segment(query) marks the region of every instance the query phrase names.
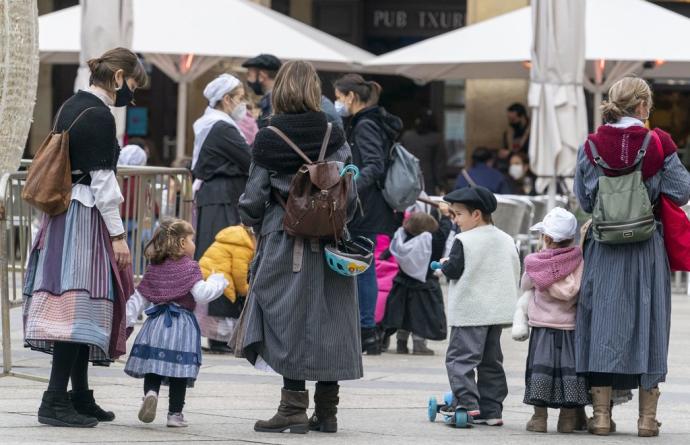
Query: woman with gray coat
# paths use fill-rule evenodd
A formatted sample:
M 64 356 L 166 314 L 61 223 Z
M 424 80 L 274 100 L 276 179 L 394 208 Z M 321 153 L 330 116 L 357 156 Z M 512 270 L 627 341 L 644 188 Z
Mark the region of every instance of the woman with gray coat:
M 612 390 L 639 389 L 638 435 L 644 437 L 659 435 L 659 424 L 656 419 L 657 405 L 660 394 L 658 385 L 666 379 L 671 313 L 670 271 L 661 222 L 656 222 L 656 230 L 650 239 L 628 244 L 604 244 L 594 240 L 591 227 L 587 233 L 584 248 L 585 266 L 578 305 L 575 339 L 577 373 L 586 375 L 591 387 L 594 415 L 589 427 L 590 434 L 607 435 L 613 431 L 610 411 Z M 630 171 L 638 156 L 642 156 L 641 172 L 651 203 L 656 203 L 662 194 L 678 205 L 685 205 L 690 197 L 690 176 L 678 157 L 675 146 L 668 135 L 658 130 L 647 130 L 643 122 L 648 119 L 652 103 L 651 89 L 643 79 L 626 77 L 611 87 L 608 101 L 602 106 L 607 124 L 600 127 L 579 151 L 574 190 L 583 210 L 592 213 L 597 202 L 600 176 L 620 176 L 620 171 Z M 617 171 L 602 169 L 596 165 L 602 161 Z
M 305 433 L 310 429 L 334 433 L 337 429 L 338 381 L 358 379 L 363 375 L 359 326 L 359 316 L 355 278 L 340 276 L 328 267 L 324 255 L 324 243 L 294 238 L 283 230 L 284 211 L 274 194 L 286 199 L 291 181 L 304 162 L 275 132 L 265 127 L 257 134 L 252 154 L 252 163 L 246 190 L 240 199 L 239 210 L 243 223 L 254 228 L 259 237 L 256 256 L 251 269 L 250 293 L 245 310 L 245 325 L 242 351 L 252 364 L 265 363 L 282 376 L 284 380 L 280 405 L 275 416 L 269 420 L 256 422 L 255 431 Z M 312 160 L 317 160 L 327 129 L 327 117 L 320 110 L 321 87 L 318 75 L 311 64 L 299 61 L 285 63 L 278 74 L 272 96 L 274 114 L 270 125 L 282 131 Z M 326 160 L 348 163 L 351 157 L 350 149 L 341 130 L 334 126 L 326 152 Z M 316 381 L 314 416 L 308 419 L 306 413 L 309 402 L 305 380 Z M 355 209 L 356 193 L 352 186 L 348 218 L 352 217 Z

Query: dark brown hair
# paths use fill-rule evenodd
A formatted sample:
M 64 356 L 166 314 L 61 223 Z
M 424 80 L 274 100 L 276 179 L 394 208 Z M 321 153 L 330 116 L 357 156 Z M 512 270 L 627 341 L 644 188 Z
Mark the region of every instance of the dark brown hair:
M 413 236 L 417 236 L 425 232 L 430 232 L 432 233 L 437 231 L 439 226 L 435 218 L 424 212 L 414 212 L 404 221 L 403 226 L 408 233 Z
M 374 105 L 378 104 L 379 99 L 382 92 L 382 88 L 380 84 L 374 81 L 366 81 L 360 74 L 346 74 L 340 78 L 335 82 L 334 87 L 341 93 L 347 95 L 352 91 L 359 101 L 368 106 Z
M 480 212 L 482 216 L 482 220 L 487 224 L 493 224 L 493 221 L 492 214 L 488 213 L 486 213 L 482 210 L 467 203 L 456 203 L 457 205 L 461 205 L 465 207 L 471 215 L 471 213 L 472 213 L 476 210 Z
M 313 65 L 308 62 L 298 60 L 288 62 L 283 64 L 277 75 L 272 93 L 272 105 L 274 114 L 304 113 L 311 111 L 320 111 L 321 97 L 321 83 L 317 73 Z
M 191 224 L 184 220 L 168 218 L 161 221 L 159 228 L 156 230 L 151 240 L 146 246 L 144 252 L 146 257 L 153 264 L 161 264 L 168 259 L 178 259 L 184 256 L 182 242 L 186 237 L 195 233 Z
M 119 69 L 123 70 L 125 79 L 130 78 L 135 80 L 139 88 L 147 87 L 148 81 L 148 77 L 143 66 L 135 53 L 126 48 L 118 47 L 105 52 L 101 57 L 90 59 L 87 63 L 91 72 L 90 83 L 104 88 L 108 90 L 113 90 L 116 88 L 114 80 L 115 74 Z

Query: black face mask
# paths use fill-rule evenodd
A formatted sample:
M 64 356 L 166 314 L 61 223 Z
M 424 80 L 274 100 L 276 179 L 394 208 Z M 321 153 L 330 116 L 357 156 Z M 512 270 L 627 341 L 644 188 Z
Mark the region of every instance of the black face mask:
M 264 93 L 261 83 L 257 80 L 253 82 L 247 82 L 248 85 L 257 96 L 262 96 Z
M 132 102 L 134 93 L 129 87 L 125 79 L 121 88 L 116 91 L 116 98 L 114 104 L 115 107 L 122 107 L 130 105 Z

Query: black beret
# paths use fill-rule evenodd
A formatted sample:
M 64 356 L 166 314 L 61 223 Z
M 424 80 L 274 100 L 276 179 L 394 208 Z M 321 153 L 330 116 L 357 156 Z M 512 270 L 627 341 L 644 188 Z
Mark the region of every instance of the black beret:
M 458 203 L 465 204 L 482 211 L 485 214 L 492 214 L 497 208 L 497 201 L 493 193 L 489 190 L 483 187 L 478 186 L 476 187 L 467 187 L 456 190 L 443 197 L 444 201 L 451 203 Z
M 242 67 L 247 68 L 252 68 L 261 69 L 269 71 L 277 71 L 282 67 L 282 62 L 276 57 L 272 55 L 268 54 L 261 54 L 256 57 L 246 60 L 242 65 Z

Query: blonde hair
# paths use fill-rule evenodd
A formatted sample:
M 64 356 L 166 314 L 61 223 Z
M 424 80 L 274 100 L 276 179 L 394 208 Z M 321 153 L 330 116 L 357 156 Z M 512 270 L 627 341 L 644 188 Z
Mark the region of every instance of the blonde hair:
M 651 110 L 652 106 L 652 92 L 650 87 L 646 81 L 640 78 L 634 77 L 626 77 L 615 83 L 609 90 L 608 95 L 608 99 L 602 102 L 601 109 L 605 123 L 615 123 L 625 116 L 635 116 L 635 112 L 639 105 L 645 103 Z
M 168 259 L 178 259 L 184 256 L 182 242 L 186 237 L 195 233 L 191 224 L 186 221 L 172 218 L 161 220 L 160 227 L 156 230 L 151 240 L 146 246 L 144 252 L 147 259 L 153 264 L 161 264 Z
M 313 111 L 317 112 L 321 110 L 321 82 L 315 69 L 311 63 L 297 60 L 285 63 L 278 72 L 272 92 L 272 105 L 274 114 L 299 113 L 303 113 Z

